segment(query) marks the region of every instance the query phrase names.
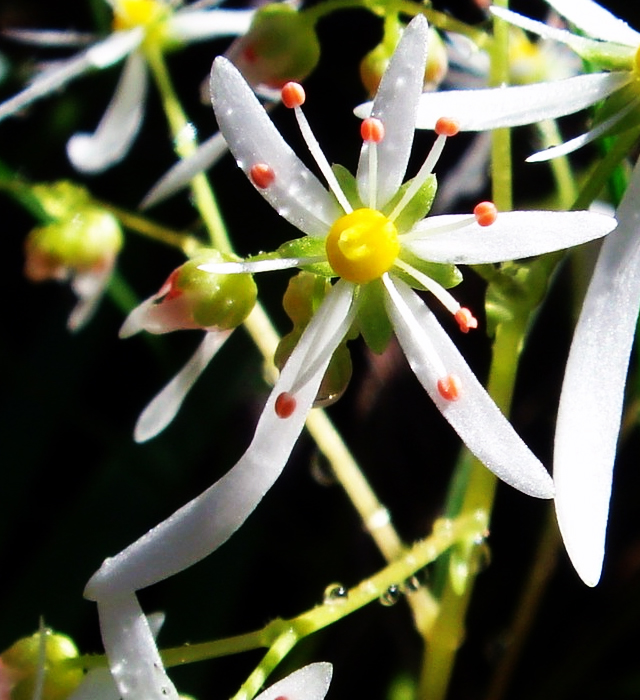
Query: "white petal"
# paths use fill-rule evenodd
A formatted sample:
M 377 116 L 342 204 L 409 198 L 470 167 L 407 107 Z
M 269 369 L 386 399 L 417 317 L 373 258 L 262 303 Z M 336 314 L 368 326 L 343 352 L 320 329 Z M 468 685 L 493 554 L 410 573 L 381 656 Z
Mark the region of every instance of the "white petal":
M 126 155 L 140 128 L 143 119 L 147 85 L 146 65 L 142 54 L 136 51 L 129 56 L 117 86 L 114 96 L 96 130 L 93 134 L 75 134 L 67 143 L 67 153 L 70 161 L 77 170 L 84 173 L 99 173 L 122 160 Z
M 189 11 L 188 7 L 183 10 L 175 13 L 168 23 L 167 30 L 169 37 L 186 42 L 191 42 L 225 36 L 244 34 L 249 29 L 255 10 L 211 10 Z
M 375 146 L 377 151 L 376 198 L 378 208 L 383 207 L 396 193 L 403 181 L 412 147 L 418 101 L 422 91 L 427 53 L 427 21 L 419 14 L 406 28 L 383 76 L 373 103 L 371 116 L 381 120 L 385 130 L 384 140 Z M 365 142 L 362 148 L 357 173 L 358 192 L 363 202 L 369 202 L 369 144 Z
M 205 336 L 198 348 L 183 368 L 154 398 L 143 411 L 138 419 L 134 431 L 134 440 L 140 444 L 156 436 L 169 425 L 178 412 L 187 394 L 220 348 L 231 334 L 232 330 L 212 331 L 206 332 Z
M 29 86 L 0 105 L 0 119 L 10 116 L 35 101 L 50 94 L 93 68 L 104 66 L 96 63 L 95 56 L 99 58 L 112 58 L 111 62 L 103 65 L 108 65 L 124 57 L 129 52 L 130 48 L 123 54 L 117 49 L 121 48 L 121 38 L 122 32 L 118 32 L 101 42 L 38 76 Z
M 614 42 L 636 48 L 640 43 L 640 34 L 634 30 L 626 23 L 618 18 L 601 6 L 591 0 L 547 0 L 547 3 L 570 22 L 593 38 Z
M 265 189 L 257 189 L 282 216 L 305 233 L 315 236 L 324 236 L 341 211 L 331 196 L 319 181 L 296 156 L 281 136 L 248 85 L 234 66 L 221 56 L 215 60 L 211 76 L 211 96 L 219 127 L 240 167 L 248 176 L 250 168 L 255 164 L 262 163 L 271 167 L 275 174 L 274 183 Z
M 552 498 L 554 492 L 552 480 L 543 466 L 521 439 L 481 385 L 435 317 L 413 290 L 399 279 L 391 279 L 387 276 L 384 282 L 388 293 L 385 303 L 396 334 L 413 371 L 433 401 L 474 455 L 502 480 L 526 494 L 541 498 Z M 461 383 L 461 395 L 455 402 L 444 399 L 437 390 L 437 381 L 443 377 L 443 369 L 446 376 L 450 374 L 457 376 Z
M 640 302 L 640 166 L 636 165 L 632 179 L 617 213 L 619 224 L 617 230 L 605 240 L 587 293 L 573 339 L 565 374 L 559 408 L 555 438 L 554 477 L 557 486 L 556 507 L 559 525 L 569 555 L 578 573 L 587 584 L 593 586 L 599 581 L 602 566 L 612 475 L 624 396 L 625 381 Z
M 112 266 L 106 266 L 103 270 L 96 272 L 77 273 L 72 279 L 71 285 L 74 292 L 78 297 L 78 301 L 71 313 L 67 322 L 67 328 L 72 331 L 80 330 L 90 319 L 97 308 L 111 277 L 112 271 Z
M 443 116 L 456 119 L 464 132 L 524 125 L 547 119 L 552 119 L 576 112 L 594 104 L 622 87 L 630 81 L 632 74 L 626 71 L 609 73 L 597 73 L 573 77 L 562 80 L 522 86 L 501 87 L 473 90 L 456 90 L 431 93 L 424 93 L 420 99 L 416 128 L 433 129 L 438 119 Z M 367 111 L 364 105 L 356 109 L 356 116 L 366 116 Z
M 177 691 L 165 672 L 149 623 L 133 592 L 120 593 L 114 596 L 105 596 L 97 601 L 103 642 L 109 661 L 112 676 L 115 682 L 122 700 L 178 700 Z
M 613 130 L 617 123 L 621 121 L 624 117 L 632 111 L 637 108 L 640 100 L 636 97 L 629 102 L 625 107 L 621 109 L 589 131 L 557 146 L 548 148 L 532 155 L 527 158 L 525 162 L 542 162 L 571 153 Z
M 91 47 L 86 51 L 86 55 L 93 66 L 100 69 L 110 66 L 123 59 L 140 45 L 145 35 L 144 27 L 136 27 L 130 30 L 115 32 L 103 41 Z
M 409 236 L 413 239 L 401 245 L 424 260 L 461 264 L 478 264 L 520 259 L 567 248 L 604 236 L 615 228 L 617 219 L 603 214 L 585 211 L 567 212 L 536 211 L 498 213 L 497 219 L 493 224 L 483 227 L 474 222 L 456 229 L 438 232 L 437 228 L 458 221 L 463 222 L 470 217 L 463 215 L 444 215 L 427 218 L 414 227 Z M 419 232 L 420 238 L 412 238 Z
M 201 265 L 198 269 L 216 274 L 253 274 L 262 272 L 289 269 L 319 262 L 326 261 L 325 257 L 298 257 L 294 258 L 281 258 L 239 262 L 228 262 L 205 264 Z
M 86 674 L 78 687 L 68 696 L 67 700 L 120 700 L 120 693 L 114 682 L 110 669 L 105 667 L 93 668 Z M 154 638 L 157 637 L 158 632 L 164 621 L 164 615 L 161 613 L 155 613 L 147 617 L 150 629 Z
M 140 205 L 140 209 L 147 209 L 163 201 L 189 185 L 192 179 L 199 173 L 207 170 L 215 164 L 227 151 L 227 146 L 222 134 L 217 133 L 200 145 L 192 155 L 176 163 L 153 187 L 144 198 Z
M 2 36 L 20 42 L 40 46 L 71 47 L 83 46 L 96 40 L 96 35 L 94 34 L 69 30 L 5 29 L 2 32 Z
M 281 697 L 287 700 L 323 700 L 327 693 L 332 675 L 332 664 L 324 662 L 317 662 L 304 667 L 294 672 L 271 686 L 257 696 L 254 700 L 276 700 Z
M 490 10 L 494 15 L 503 19 L 511 24 L 536 34 L 544 39 L 557 41 L 569 46 L 578 53 L 583 52 L 601 50 L 600 43 L 574 34 L 564 29 L 559 29 L 529 18 L 506 9 L 495 6 L 491 6 Z
M 353 320 L 355 309 L 353 301 L 354 286 L 341 281 L 336 284 L 312 319 L 286 364 L 266 403 L 251 444 L 241 459 L 224 477 L 116 556 L 106 560 L 87 585 L 84 595 L 90 599 L 98 599 L 145 587 L 179 572 L 201 560 L 220 546 L 242 525 L 279 476 L 302 429 L 334 350 L 345 335 Z M 295 393 L 296 405 L 291 417 L 282 419 L 275 414 L 275 401 L 283 391 L 287 393 L 311 364 L 316 370 Z

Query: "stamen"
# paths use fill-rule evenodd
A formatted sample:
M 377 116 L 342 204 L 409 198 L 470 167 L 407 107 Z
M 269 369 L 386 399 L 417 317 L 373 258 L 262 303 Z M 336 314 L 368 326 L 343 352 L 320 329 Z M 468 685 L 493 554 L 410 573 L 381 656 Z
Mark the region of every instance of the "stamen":
M 368 142 L 379 143 L 384 139 L 385 133 L 383 122 L 376 118 L 365 118 L 361 124 L 361 134 L 363 141 Z
M 302 106 L 306 99 L 306 94 L 304 88 L 299 83 L 293 82 L 288 82 L 283 87 L 281 91 L 281 98 L 284 106 L 291 109 Z
M 460 379 L 456 375 L 450 374 L 445 377 L 438 380 L 437 383 L 437 390 L 442 397 L 448 401 L 455 401 L 460 398 L 462 386 Z
M 287 419 L 294 413 L 297 403 L 296 399 L 288 392 L 283 392 L 276 398 L 275 405 L 275 412 L 278 417 L 282 419 Z
M 272 168 L 267 163 L 257 163 L 250 167 L 249 176 L 255 186 L 261 189 L 266 189 L 275 181 L 275 174 Z
M 457 135 L 460 130 L 460 125 L 458 121 L 454 119 L 446 117 L 442 117 L 437 120 L 434 131 L 437 135 L 451 137 Z
M 431 173 L 441 154 L 447 137 L 446 135 L 439 135 L 421 168 L 400 200 L 396 205 L 389 217 L 390 221 L 394 221 L 419 190 Z
M 300 104 L 304 103 L 304 89 L 298 83 L 287 83 L 282 90 L 282 98 L 285 105 L 293 108 L 301 133 L 311 153 L 334 195 L 343 209 L 347 214 L 352 212 L 353 210 L 341 188 L 326 158 L 319 145 L 303 112 L 300 108 Z M 302 102 L 298 102 L 300 98 L 300 94 L 302 94 Z
M 475 217 L 478 224 L 484 227 L 492 224 L 497 220 L 498 211 L 494 203 L 489 201 L 478 203 L 473 211 Z
M 470 329 L 474 329 L 478 327 L 478 322 L 469 309 L 465 307 L 461 307 L 453 316 L 459 325 L 460 329 L 463 333 L 468 333 Z
M 398 258 L 395 260 L 394 265 L 408 274 L 438 299 L 443 306 L 457 319 L 457 315 L 462 307 L 456 300 L 444 287 L 430 277 L 416 269 L 412 266 Z

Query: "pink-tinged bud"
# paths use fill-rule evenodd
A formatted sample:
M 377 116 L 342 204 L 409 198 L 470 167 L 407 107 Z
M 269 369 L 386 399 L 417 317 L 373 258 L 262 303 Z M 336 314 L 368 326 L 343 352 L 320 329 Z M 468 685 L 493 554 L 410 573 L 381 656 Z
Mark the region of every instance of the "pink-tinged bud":
M 126 320 L 120 332 L 121 337 L 127 337 L 142 330 L 155 334 L 159 334 L 186 329 L 229 330 L 241 324 L 253 309 L 257 298 L 257 289 L 250 274 L 217 274 L 198 269 L 201 265 L 230 261 L 216 250 L 205 250 L 173 271 L 158 292 L 134 309 Z
M 82 680 L 84 674 L 81 668 L 70 668 L 65 662 L 78 656 L 78 651 L 72 640 L 65 635 L 54 633 L 48 628 L 31 636 L 19 640 L 0 655 L 0 697 L 12 700 L 31 700 L 34 696 L 34 692 L 37 682 L 42 644 L 44 643 L 44 683 L 42 691 L 42 700 L 64 700 L 75 690 Z
M 440 396 L 448 401 L 455 401 L 460 398 L 462 386 L 461 381 L 456 375 L 451 374 L 437 381 L 437 389 Z
M 257 11 L 248 32 L 233 42 L 226 55 L 236 66 L 250 85 L 254 88 L 265 86 L 272 88 L 280 88 L 290 81 L 301 81 L 307 77 L 318 63 L 320 56 L 320 47 L 313 23 L 306 16 L 289 5 L 278 3 L 273 3 L 264 6 Z

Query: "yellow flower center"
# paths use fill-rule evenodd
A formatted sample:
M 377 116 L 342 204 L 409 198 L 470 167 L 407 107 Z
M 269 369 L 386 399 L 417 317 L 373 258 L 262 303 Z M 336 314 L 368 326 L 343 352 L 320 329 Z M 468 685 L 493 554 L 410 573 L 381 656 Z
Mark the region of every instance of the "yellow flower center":
M 335 273 L 346 280 L 357 283 L 366 283 L 378 278 L 392 267 L 399 253 L 398 233 L 394 224 L 380 212 L 369 208 L 362 208 L 340 217 L 333 225 L 326 239 L 326 251 L 328 260 Z
M 165 3 L 160 0 L 117 0 L 115 4 L 114 13 L 114 21 L 113 26 L 115 30 L 131 29 L 138 26 L 142 26 L 149 27 L 163 18 L 167 13 L 167 7 Z

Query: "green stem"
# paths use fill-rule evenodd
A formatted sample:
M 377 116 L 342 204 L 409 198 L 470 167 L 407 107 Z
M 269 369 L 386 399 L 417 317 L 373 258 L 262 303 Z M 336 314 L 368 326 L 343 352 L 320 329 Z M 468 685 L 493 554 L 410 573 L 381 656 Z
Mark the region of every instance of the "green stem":
M 145 44 L 145 54 L 159 90 L 165 113 L 171 129 L 176 153 L 182 158 L 187 158 L 195 152 L 197 145 L 193 126 L 187 118 L 176 95 L 164 58 L 161 48 L 155 44 Z M 204 173 L 198 173 L 192 180 L 191 185 L 196 206 L 202 217 L 209 234 L 212 244 L 220 251 L 226 253 L 232 253 L 232 246 L 227 234 L 214 194 Z

